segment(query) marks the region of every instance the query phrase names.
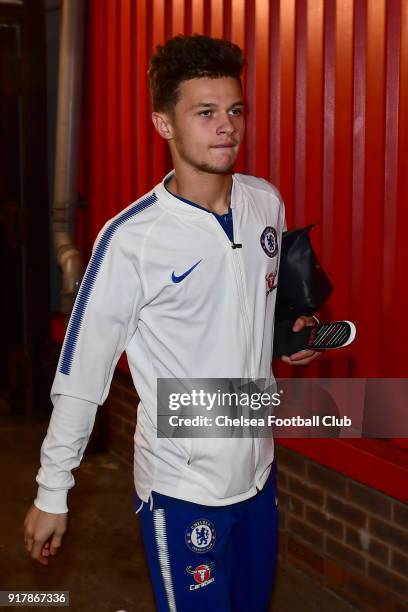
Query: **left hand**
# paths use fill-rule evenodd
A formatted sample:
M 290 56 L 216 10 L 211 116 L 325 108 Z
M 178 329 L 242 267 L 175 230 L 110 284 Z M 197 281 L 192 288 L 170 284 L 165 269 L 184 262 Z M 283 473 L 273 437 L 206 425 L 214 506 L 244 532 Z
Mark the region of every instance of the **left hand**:
M 309 350 L 303 350 L 288 356 L 285 355 L 280 358 L 286 363 L 292 365 L 308 365 L 312 362 L 320 357 L 322 353 L 321 351 Z M 292 328 L 293 331 L 296 332 L 300 331 L 305 326 L 314 326 L 316 322 L 312 317 L 304 316 L 299 316 L 296 320 Z

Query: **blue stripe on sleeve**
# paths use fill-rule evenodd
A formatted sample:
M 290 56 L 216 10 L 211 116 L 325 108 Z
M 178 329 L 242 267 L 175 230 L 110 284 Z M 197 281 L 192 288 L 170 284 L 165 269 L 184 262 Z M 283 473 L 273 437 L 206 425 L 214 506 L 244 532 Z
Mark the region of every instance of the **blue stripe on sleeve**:
M 118 227 L 140 212 L 153 204 L 157 201 L 157 196 L 153 193 L 138 203 L 126 210 L 112 221 L 103 233 L 92 255 L 89 265 L 82 281 L 81 285 L 70 320 L 69 326 L 66 337 L 60 363 L 59 372 L 66 375 L 70 374 L 72 364 L 76 345 L 85 310 L 96 278 L 111 240 Z

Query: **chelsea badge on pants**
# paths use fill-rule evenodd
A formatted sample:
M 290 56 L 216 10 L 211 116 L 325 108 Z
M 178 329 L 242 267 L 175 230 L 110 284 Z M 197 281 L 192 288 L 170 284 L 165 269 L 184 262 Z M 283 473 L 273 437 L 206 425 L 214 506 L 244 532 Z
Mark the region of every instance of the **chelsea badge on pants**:
M 210 609 L 220 612 L 267 612 L 274 581 L 278 539 L 278 504 L 276 486 L 276 462 L 274 459 L 270 474 L 262 490 L 248 500 L 225 506 L 204 506 L 152 492 L 153 504 L 152 509 L 144 503 L 140 513 L 142 535 L 155 596 L 158 612 L 206 612 Z M 140 502 L 136 496 L 135 505 Z

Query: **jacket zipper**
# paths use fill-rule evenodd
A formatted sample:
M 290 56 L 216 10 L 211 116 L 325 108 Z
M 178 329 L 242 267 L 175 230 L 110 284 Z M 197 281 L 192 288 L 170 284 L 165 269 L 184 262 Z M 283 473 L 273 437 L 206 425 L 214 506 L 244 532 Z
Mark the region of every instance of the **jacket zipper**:
M 250 321 L 248 303 L 244 288 L 244 281 L 242 261 L 242 255 L 238 250 L 237 259 L 234 263 L 234 269 L 238 269 L 240 280 L 237 284 L 241 293 L 240 301 L 243 305 L 242 309 L 246 334 L 247 338 L 247 343 L 250 369 L 249 372 L 249 376 L 251 379 L 255 379 L 255 370 L 253 362 L 253 358 L 250 341 Z M 259 480 L 256 475 L 259 460 L 260 450 L 259 448 L 260 444 L 258 437 L 253 437 L 255 453 L 255 473 L 254 471 L 256 489 L 259 491 Z
M 248 310 L 246 297 L 243 288 L 244 284 L 243 279 L 243 275 L 241 261 L 241 255 L 238 249 L 234 245 L 238 243 L 231 242 L 223 229 L 213 215 L 211 215 L 212 220 L 217 226 L 217 231 L 222 232 L 224 238 L 229 247 L 237 251 L 236 258 L 232 256 L 232 261 L 236 285 L 238 290 L 241 312 L 244 324 L 244 328 L 246 343 L 247 365 L 249 378 L 251 378 L 251 374 L 253 369 L 250 339 L 250 327 Z
M 234 245 L 240 243 L 232 242 L 230 241 L 223 228 L 220 226 L 218 221 L 211 215 L 218 228 L 223 234 L 230 247 L 238 251 L 237 254 L 237 261 L 235 257 L 232 257 L 236 284 L 238 289 L 241 311 L 243 319 L 246 339 L 248 367 L 249 371 L 249 378 L 254 379 L 254 371 L 251 346 L 250 341 L 250 324 L 249 311 L 245 291 L 243 290 L 244 284 L 242 265 L 242 256 L 238 249 Z M 255 485 L 257 490 L 259 490 L 259 480 L 256 476 L 260 452 L 259 447 L 259 438 L 253 438 L 254 442 L 255 456 Z

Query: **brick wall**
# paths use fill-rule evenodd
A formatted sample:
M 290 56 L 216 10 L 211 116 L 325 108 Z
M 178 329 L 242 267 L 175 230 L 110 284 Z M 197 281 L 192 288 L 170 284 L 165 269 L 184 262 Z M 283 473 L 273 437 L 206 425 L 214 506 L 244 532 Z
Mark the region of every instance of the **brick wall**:
M 277 444 L 276 452 L 278 467 L 278 490 L 280 513 L 280 560 L 293 564 L 350 602 L 358 609 L 369 611 L 408 612 L 408 586 L 408 506 L 363 485 Z M 97 427 L 107 446 L 114 454 L 130 464 L 133 460 L 133 440 L 138 399 L 128 376 L 116 371 L 108 400 L 100 410 Z
M 278 445 L 277 451 L 279 502 L 281 523 L 280 556 L 316 578 L 322 583 L 361 610 L 397 611 L 408 610 L 408 605 L 404 604 L 408 597 L 408 506 L 283 447 Z

